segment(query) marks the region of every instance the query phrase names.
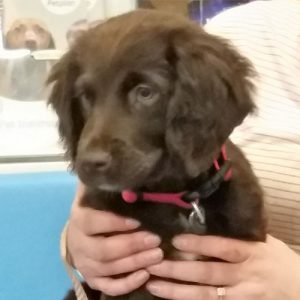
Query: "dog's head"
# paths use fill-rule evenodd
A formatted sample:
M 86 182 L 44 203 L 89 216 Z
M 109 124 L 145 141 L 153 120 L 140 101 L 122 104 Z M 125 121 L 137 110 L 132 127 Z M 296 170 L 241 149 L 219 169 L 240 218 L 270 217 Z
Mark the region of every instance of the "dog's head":
M 51 34 L 46 25 L 40 20 L 29 18 L 23 18 L 15 20 L 8 31 L 6 35 L 6 47 L 9 49 L 16 49 L 25 48 L 31 50 L 31 51 L 36 50 L 51 49 L 56 48 Z
M 226 41 L 208 34 L 194 24 L 182 17 L 153 11 L 140 10 L 111 19 L 84 34 L 54 68 L 49 80 L 53 85 L 52 93 L 49 100 L 59 116 L 59 127 L 74 167 L 83 181 L 87 184 L 103 189 L 118 190 L 125 188 L 135 188 L 157 179 L 159 174 L 194 177 L 207 170 L 232 131 L 254 107 L 251 96 L 252 86 L 250 79 L 252 72 L 249 63 L 234 50 Z

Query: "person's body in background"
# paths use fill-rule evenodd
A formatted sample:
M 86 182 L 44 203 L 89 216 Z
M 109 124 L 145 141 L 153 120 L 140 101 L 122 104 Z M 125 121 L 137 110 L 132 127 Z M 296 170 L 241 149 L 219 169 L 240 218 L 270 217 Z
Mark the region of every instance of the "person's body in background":
M 259 75 L 257 97 L 258 115 L 247 120 L 242 128 L 234 134 L 233 140 L 242 146 L 251 162 L 265 189 L 267 205 L 270 212 L 270 233 L 277 238 L 269 236 L 266 243 L 245 242 L 217 237 L 187 235 L 176 238 L 174 244 L 180 250 L 223 259 L 230 263 L 193 261 L 183 262 L 163 261 L 158 238 L 147 232 L 126 233 L 126 231 L 137 228 L 138 224 L 105 212 L 96 211 L 78 206 L 80 192 L 74 204 L 68 230 L 67 243 L 70 256 L 73 264 L 82 274 L 91 287 L 112 295 L 124 294 L 139 287 L 147 281 L 150 273 L 159 276 L 161 280 L 147 282 L 147 286 L 152 293 L 166 299 L 217 300 L 216 286 L 226 286 L 225 300 L 299 300 L 300 294 L 300 99 L 300 0 L 275 0 L 271 1 L 259 1 L 232 9 L 214 18 L 206 28 L 211 32 L 232 40 L 233 44 L 254 63 Z M 128 276 L 114 280 L 111 275 L 132 272 Z M 110 237 L 105 237 L 100 235 L 112 232 L 121 232 Z M 168 282 L 169 278 L 181 280 L 183 284 Z M 187 285 L 184 281 L 193 283 Z
M 215 33 L 231 40 L 241 53 L 247 57 L 253 62 L 258 74 L 257 82 L 257 114 L 247 120 L 231 138 L 240 145 L 253 165 L 255 171 L 266 191 L 266 199 L 270 213 L 270 229 L 280 238 L 300 252 L 300 219 L 300 187 L 300 37 L 300 0 L 273 0 L 271 1 L 259 1 L 233 9 L 218 16 L 205 27 L 210 32 Z

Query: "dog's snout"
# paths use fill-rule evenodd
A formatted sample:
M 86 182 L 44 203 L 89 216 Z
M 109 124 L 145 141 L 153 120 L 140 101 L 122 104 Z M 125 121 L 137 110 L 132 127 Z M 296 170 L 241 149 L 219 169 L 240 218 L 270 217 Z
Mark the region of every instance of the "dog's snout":
M 34 40 L 26 40 L 25 43 L 26 48 L 30 50 L 36 50 L 37 46 L 37 42 Z
M 88 154 L 83 158 L 78 160 L 78 166 L 81 170 L 83 172 L 88 175 L 91 175 L 97 173 L 102 172 L 109 168 L 109 165 L 110 167 L 112 161 L 112 157 L 110 153 L 103 151 L 97 151 L 99 152 L 95 153 L 88 155 Z
M 36 35 L 33 30 L 27 30 L 25 33 L 25 39 L 28 40 L 34 40 L 36 39 Z

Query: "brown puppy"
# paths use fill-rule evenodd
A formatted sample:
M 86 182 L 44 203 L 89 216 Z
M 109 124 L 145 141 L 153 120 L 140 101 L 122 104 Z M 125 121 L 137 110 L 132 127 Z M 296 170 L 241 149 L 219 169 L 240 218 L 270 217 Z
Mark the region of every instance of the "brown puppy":
M 253 73 L 249 62 L 241 56 L 224 40 L 208 34 L 195 24 L 182 17 L 154 11 L 140 10 L 114 18 L 86 32 L 54 68 L 49 81 L 54 84 L 49 101 L 59 115 L 59 128 L 73 166 L 88 189 L 81 205 L 114 212 L 140 220 L 144 228 L 160 235 L 163 241 L 162 246 L 166 258 L 175 258 L 176 254 L 170 242 L 174 235 L 184 232 L 219 235 L 248 240 L 264 240 L 266 232 L 262 192 L 248 162 L 239 149 L 230 142 L 228 138 L 231 132 L 254 108 L 251 79 Z M 142 288 L 127 295 L 116 297 L 104 296 L 100 299 L 113 299 L 134 300 L 157 299 Z M 172 198 L 173 204 L 153 202 L 154 193 Z M 129 204 L 123 200 L 132 201 L 137 199 L 128 199 L 124 190 L 135 191 L 139 201 Z M 197 208 L 204 209 L 194 216 L 192 208 L 182 205 L 193 201 Z M 100 293 L 89 291 L 90 299 L 99 299 Z M 220 153 L 222 145 L 226 145 L 229 158 Z M 66 299 L 74 299 L 72 292 Z M 179 199 L 174 193 L 182 193 Z M 152 201 L 145 201 L 149 196 Z
M 5 42 L 6 40 L 6 48 L 11 49 L 19 49 L 24 48 L 28 49 L 32 51 L 36 50 L 51 49 L 55 48 L 54 40 L 46 24 L 40 20 L 32 18 L 21 18 L 14 21 L 10 27 L 6 35 Z

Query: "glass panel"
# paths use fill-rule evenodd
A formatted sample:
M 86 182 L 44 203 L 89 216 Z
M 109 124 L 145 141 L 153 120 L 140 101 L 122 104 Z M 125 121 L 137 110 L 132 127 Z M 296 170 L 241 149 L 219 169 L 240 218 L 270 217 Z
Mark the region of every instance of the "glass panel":
M 46 102 L 49 91 L 45 84 L 49 72 L 54 63 L 85 30 L 102 22 L 108 18 L 137 8 L 147 8 L 164 10 L 185 15 L 200 23 L 205 24 L 207 20 L 224 9 L 251 1 L 213 0 L 67 0 L 0 0 L 0 29 L 2 33 L 0 41 L 0 162 L 7 161 L 51 160 L 62 159 L 63 150 L 60 144 L 56 126 L 57 122 L 56 115 L 47 107 Z
M 50 88 L 46 86 L 46 81 L 52 67 L 68 47 L 68 31 L 72 23 L 87 19 L 87 2 L 82 0 L 67 1 L 49 0 L 4 0 L 0 2 L 2 40 L 0 53 L 0 162 L 43 161 L 63 160 L 63 150 L 59 141 L 56 115 L 46 104 Z
M 90 27 L 95 25 L 109 17 L 133 10 L 136 6 L 136 0 L 56 0 L 0 0 L 0 29 L 2 33 L 0 43 L 0 162 L 43 161 L 63 160 L 63 151 L 57 131 L 57 119 L 55 114 L 46 104 L 49 92 L 49 88 L 45 84 L 51 68 L 55 63 L 74 41 L 79 36 Z

